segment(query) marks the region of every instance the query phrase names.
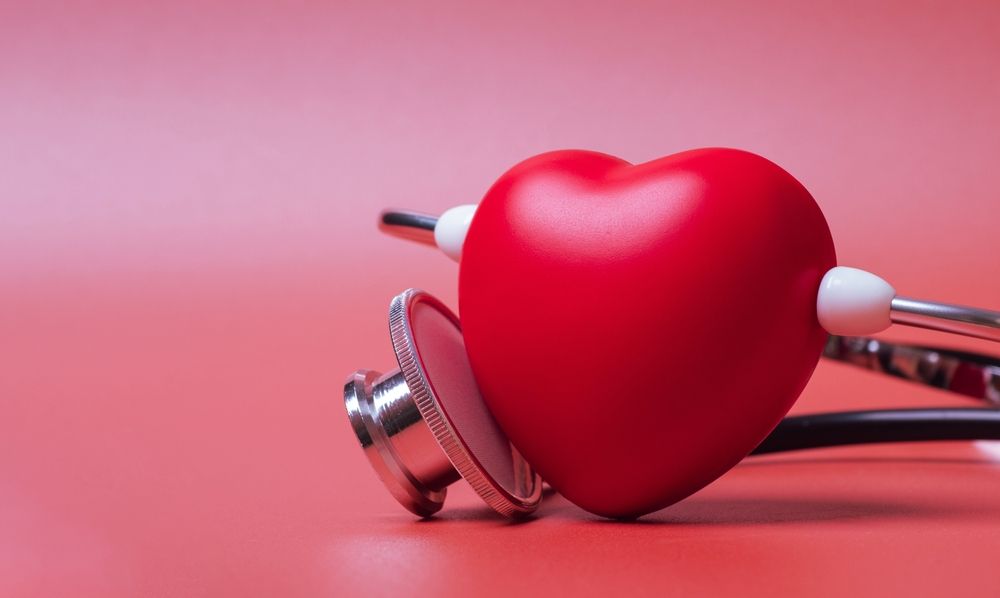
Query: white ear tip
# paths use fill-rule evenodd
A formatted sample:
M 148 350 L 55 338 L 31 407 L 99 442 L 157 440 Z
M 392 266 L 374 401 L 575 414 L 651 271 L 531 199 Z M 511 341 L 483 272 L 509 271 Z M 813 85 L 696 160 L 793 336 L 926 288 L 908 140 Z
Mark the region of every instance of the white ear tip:
M 444 253 L 456 261 L 460 261 L 462 251 L 462 247 L 477 206 L 469 204 L 457 206 L 447 210 L 440 216 L 434 230 L 435 243 Z
M 817 298 L 817 314 L 820 325 L 829 333 L 839 335 L 863 335 L 872 334 L 886 329 L 891 323 L 890 315 L 891 303 L 896 294 L 895 289 L 882 278 L 863 270 L 847 267 L 835 267 L 826 273 L 821 282 Z

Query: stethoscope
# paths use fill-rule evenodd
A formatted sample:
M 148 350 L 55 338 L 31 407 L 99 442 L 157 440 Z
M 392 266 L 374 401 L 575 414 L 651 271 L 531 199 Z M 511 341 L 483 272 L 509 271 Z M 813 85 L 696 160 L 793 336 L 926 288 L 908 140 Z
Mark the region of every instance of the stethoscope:
M 442 507 L 448 486 L 463 477 L 486 503 L 504 516 L 521 516 L 536 510 L 542 495 L 542 478 L 512 444 L 486 404 L 471 366 L 458 319 L 442 302 L 425 292 L 411 288 L 393 299 L 389 309 L 389 334 L 399 368 L 386 374 L 361 369 L 346 380 L 345 403 L 353 430 L 380 479 L 398 501 L 417 516 L 430 516 Z M 816 294 L 816 315 L 820 325 L 830 334 L 822 353 L 824 357 L 970 397 L 995 405 L 1000 404 L 1000 359 L 984 355 L 930 347 L 890 343 L 866 337 L 895 323 L 996 341 L 1000 341 L 1000 312 L 902 297 L 882 278 L 858 269 L 836 266 L 824 274 Z M 912 441 L 1000 439 L 1000 410 L 991 407 L 872 410 L 785 417 L 750 455 L 854 444 Z M 412 211 L 388 210 L 381 214 L 379 228 L 390 235 L 436 247 L 458 262 L 477 209 L 476 205 L 464 205 L 445 211 L 440 217 Z M 592 502 L 580 506 L 603 515 L 642 514 L 592 507 Z

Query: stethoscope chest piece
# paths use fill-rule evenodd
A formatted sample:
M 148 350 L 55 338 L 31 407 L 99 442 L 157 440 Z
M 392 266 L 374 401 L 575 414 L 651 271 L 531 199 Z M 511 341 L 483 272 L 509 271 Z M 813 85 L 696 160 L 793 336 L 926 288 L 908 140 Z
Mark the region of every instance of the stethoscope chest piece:
M 345 402 L 349 418 L 363 449 L 384 484 L 402 505 L 419 516 L 430 516 L 442 508 L 447 486 L 463 477 L 487 504 L 503 515 L 512 516 L 534 512 L 541 497 L 541 479 L 515 450 L 488 411 L 477 387 L 465 349 L 457 317 L 435 298 L 421 291 L 410 289 L 395 298 L 390 307 L 390 334 L 399 369 L 386 374 L 361 369 L 350 377 L 345 386 Z

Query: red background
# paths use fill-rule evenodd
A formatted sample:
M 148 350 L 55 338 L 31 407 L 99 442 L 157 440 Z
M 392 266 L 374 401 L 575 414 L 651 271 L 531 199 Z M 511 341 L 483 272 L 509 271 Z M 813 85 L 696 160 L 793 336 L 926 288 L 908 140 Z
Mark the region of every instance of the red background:
M 405 287 L 420 286 L 456 306 L 456 267 L 435 252 L 378 236 L 373 225 L 379 208 L 394 205 L 432 211 L 477 200 L 504 169 L 530 154 L 568 146 L 595 149 L 638 162 L 691 147 L 721 145 L 753 150 L 783 165 L 811 190 L 828 216 L 841 263 L 878 271 L 904 294 L 994 307 L 1000 304 L 997 228 L 1000 142 L 1000 9 L 995 2 L 771 3 L 346 3 L 166 3 L 151 7 L 106 2 L 0 3 L 0 594 L 127 596 L 501 594 L 638 592 L 652 594 L 996 594 L 1000 588 L 995 562 L 1000 543 L 1000 470 L 992 445 L 955 443 L 827 450 L 749 461 L 691 499 L 633 524 L 604 522 L 551 497 L 531 523 L 507 525 L 457 485 L 438 520 L 416 523 L 384 492 L 351 436 L 342 405 L 341 382 L 355 367 L 393 368 L 386 328 L 388 300 Z M 942 394 L 824 362 L 800 401 L 799 412 L 870 406 L 963 404 Z M 887 337 L 941 342 L 939 335 L 893 331 Z

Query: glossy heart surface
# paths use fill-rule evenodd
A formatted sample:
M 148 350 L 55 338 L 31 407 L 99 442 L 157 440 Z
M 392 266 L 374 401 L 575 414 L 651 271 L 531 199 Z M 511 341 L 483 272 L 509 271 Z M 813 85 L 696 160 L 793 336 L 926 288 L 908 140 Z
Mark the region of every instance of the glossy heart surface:
M 815 318 L 818 281 L 836 262 L 832 238 L 823 215 L 808 191 L 779 166 L 750 152 L 703 148 L 636 165 L 601 153 L 562 150 L 533 157 L 513 167 L 492 186 L 478 208 L 464 243 L 460 274 L 460 315 L 471 364 L 485 400 L 508 437 L 545 480 L 572 502 L 591 512 L 608 517 L 633 517 L 657 510 L 692 494 L 738 463 L 769 433 L 794 403 L 816 366 L 826 335 Z

